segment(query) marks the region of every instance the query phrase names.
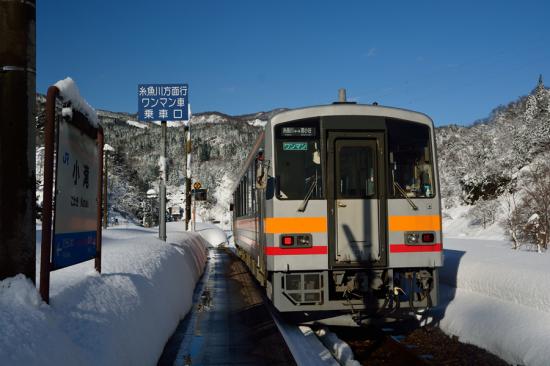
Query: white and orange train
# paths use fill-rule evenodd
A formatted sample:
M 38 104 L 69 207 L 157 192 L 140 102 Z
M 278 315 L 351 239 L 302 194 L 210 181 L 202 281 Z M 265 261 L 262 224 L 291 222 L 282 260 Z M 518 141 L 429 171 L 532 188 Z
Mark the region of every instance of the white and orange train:
M 391 313 L 436 305 L 438 296 L 438 269 L 443 263 L 440 201 L 433 121 L 423 113 L 374 105 L 359 105 L 343 101 L 332 104 L 285 111 L 273 116 L 253 147 L 234 189 L 232 206 L 234 238 L 238 253 L 261 284 L 276 309 L 283 314 L 298 315 L 301 322 L 321 321 L 327 323 L 352 315 L 356 322 Z

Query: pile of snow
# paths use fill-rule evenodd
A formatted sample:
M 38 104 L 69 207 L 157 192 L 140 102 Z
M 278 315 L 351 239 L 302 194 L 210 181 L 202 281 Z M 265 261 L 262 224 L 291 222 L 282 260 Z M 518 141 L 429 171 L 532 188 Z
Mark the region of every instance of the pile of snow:
M 95 365 L 155 365 L 166 342 L 179 322 L 192 307 L 192 298 L 195 285 L 203 271 L 207 258 L 207 244 L 201 236 L 183 231 L 181 223 L 167 225 L 168 237 L 166 243 L 159 240 L 157 232 L 136 227 L 125 229 L 111 229 L 104 231 L 102 263 L 102 274 L 93 271 L 93 260 L 53 272 L 51 276 L 50 306 L 42 302 L 37 291 L 31 282 L 22 275 L 0 281 L 0 363 L 17 365 L 62 364 Z
M 323 345 L 312 329 L 306 326 L 300 326 L 292 325 L 281 320 L 277 314 L 273 314 L 274 320 L 289 349 L 297 364 L 303 366 L 316 366 L 320 365 L 331 366 L 339 366 L 339 364 L 328 349 Z
M 510 243 L 504 241 L 456 238 L 445 238 L 445 267 L 440 270 L 441 291 L 440 298 L 441 304 L 433 313 L 443 331 L 449 334 L 458 336 L 460 341 L 477 345 L 497 355 L 512 364 L 536 365 L 547 365 L 550 358 L 550 350 L 545 339 L 550 332 L 550 256 L 532 252 L 510 250 Z
M 96 112 L 86 101 L 80 94 L 79 90 L 76 84 L 71 77 L 66 77 L 68 78 L 58 81 L 55 85 L 59 90 L 59 95 L 63 102 L 68 103 L 70 102 L 71 107 L 85 115 L 93 126 L 97 128 L 99 125 L 99 120 Z
M 228 241 L 226 233 L 220 228 L 214 224 L 198 222 L 195 225 L 194 230 L 213 247 L 216 247 L 220 245 L 227 245 Z
M 317 336 L 321 341 L 330 351 L 334 357 L 341 365 L 348 366 L 359 366 L 361 365 L 358 361 L 354 360 L 353 352 L 347 343 L 339 339 L 337 335 L 331 332 L 325 328 L 320 328 L 315 332 Z

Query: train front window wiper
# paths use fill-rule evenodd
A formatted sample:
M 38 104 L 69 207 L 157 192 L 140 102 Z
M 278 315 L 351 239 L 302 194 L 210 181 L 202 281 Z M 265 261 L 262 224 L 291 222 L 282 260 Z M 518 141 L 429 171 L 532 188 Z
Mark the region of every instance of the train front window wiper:
M 316 173 L 310 177 L 306 179 L 306 184 L 308 180 L 312 180 L 312 182 L 304 199 L 299 207 L 297 211 L 300 212 L 304 212 L 311 197 L 314 191 L 317 187 L 317 175 Z
M 412 200 L 408 197 L 406 193 L 400 185 L 395 181 L 393 181 L 394 187 L 398 189 L 396 190 L 406 199 L 413 209 L 414 210 L 418 210 L 418 206 L 416 206 Z

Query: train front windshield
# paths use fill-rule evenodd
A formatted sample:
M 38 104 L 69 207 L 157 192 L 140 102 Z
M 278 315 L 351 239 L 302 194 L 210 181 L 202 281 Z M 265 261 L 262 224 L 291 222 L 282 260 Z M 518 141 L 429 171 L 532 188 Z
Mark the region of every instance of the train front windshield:
M 429 126 L 416 123 L 397 120 L 387 120 L 388 140 L 389 144 L 390 182 L 389 186 L 390 195 L 394 198 L 403 198 L 407 197 L 418 198 L 423 197 L 427 198 L 434 197 L 435 193 L 433 170 L 433 161 L 431 152 L 430 133 Z
M 276 150 L 276 164 L 278 188 L 277 192 L 279 199 L 299 200 L 303 200 L 311 190 L 310 199 L 322 198 L 323 186 L 320 152 L 320 146 L 318 125 L 314 123 L 294 123 L 285 124 L 277 127 Z

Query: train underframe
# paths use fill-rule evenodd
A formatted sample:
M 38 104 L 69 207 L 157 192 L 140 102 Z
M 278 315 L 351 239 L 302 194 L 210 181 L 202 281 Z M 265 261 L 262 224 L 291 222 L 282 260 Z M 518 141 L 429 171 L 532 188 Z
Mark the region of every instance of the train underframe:
M 266 293 L 275 308 L 281 315 L 295 323 L 320 323 L 330 325 L 357 325 L 381 319 L 385 320 L 409 317 L 422 310 L 437 306 L 439 293 L 438 268 L 344 268 L 328 270 L 311 271 L 263 272 L 245 250 L 237 247 L 237 253 L 247 265 L 260 284 L 266 289 Z
M 356 324 L 365 323 L 375 319 L 398 318 L 409 316 L 420 310 L 437 305 L 438 293 L 438 283 L 437 268 L 417 268 L 403 269 L 387 268 L 385 269 L 344 269 L 296 272 L 269 272 L 266 284 L 266 291 L 274 306 L 279 312 L 301 323 L 312 323 L 341 324 L 341 318 L 345 318 Z

